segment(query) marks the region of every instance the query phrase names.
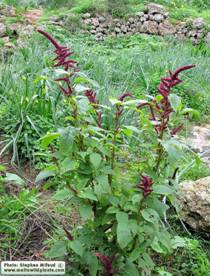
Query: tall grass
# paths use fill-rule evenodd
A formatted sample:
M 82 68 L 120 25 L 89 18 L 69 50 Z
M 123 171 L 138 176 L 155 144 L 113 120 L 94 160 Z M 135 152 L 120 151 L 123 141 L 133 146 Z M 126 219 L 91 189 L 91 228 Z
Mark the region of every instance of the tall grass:
M 79 67 L 84 74 L 99 84 L 95 88 L 101 103 L 106 102 L 110 96 L 116 96 L 125 91 L 129 91 L 136 95 L 155 95 L 161 76 L 165 75 L 168 69 L 172 70 L 179 66 L 187 64 L 196 64 L 196 68 L 183 76 L 184 83 L 175 92 L 182 96 L 185 104 L 198 110 L 203 114 L 210 115 L 210 106 L 209 79 L 210 73 L 209 60 L 209 50 L 206 46 L 200 49 L 193 47 L 190 43 L 178 42 L 174 40 L 136 35 L 129 38 L 108 39 L 102 43 L 95 43 L 94 39 L 79 34 L 68 37 L 66 33 L 53 30 L 52 33 L 65 45 L 72 47 L 75 52 L 75 57 L 79 62 Z M 57 128 L 64 119 L 64 112 L 59 96 L 59 89 L 53 82 L 54 77 L 51 72 L 51 55 L 44 41 L 36 33 L 29 42 L 28 47 L 19 51 L 1 67 L 0 86 L 1 112 L 0 111 L 1 132 L 7 133 L 6 148 L 13 147 L 13 161 L 17 161 L 25 156 L 30 157 L 34 161 L 36 151 L 35 142 L 41 137 L 44 132 Z

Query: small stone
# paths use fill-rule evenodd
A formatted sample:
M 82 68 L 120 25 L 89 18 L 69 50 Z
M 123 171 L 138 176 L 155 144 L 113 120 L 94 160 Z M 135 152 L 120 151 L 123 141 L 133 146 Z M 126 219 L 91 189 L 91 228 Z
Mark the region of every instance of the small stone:
M 130 18 L 129 19 L 128 21 L 132 24 L 133 22 L 134 24 L 134 18 L 132 17 Z
M 97 27 L 100 25 L 100 24 L 97 18 L 93 18 L 95 19 L 92 19 L 92 24 Z
M 207 44 L 210 44 L 210 32 L 208 32 L 206 36 L 205 40 Z
M 88 19 L 92 16 L 91 15 L 90 13 L 86 13 L 82 15 L 82 18 L 84 19 Z
M 124 25 L 121 26 L 121 31 L 124 33 L 128 32 L 127 31 L 127 27 Z
M 136 16 L 140 18 L 140 17 L 144 16 L 144 12 L 139 12 L 135 14 L 137 15 Z
M 149 20 L 153 20 L 152 21 L 154 20 L 154 15 L 153 14 L 149 14 Z
M 149 14 L 154 14 L 158 13 L 164 15 L 166 12 L 165 8 L 164 7 L 164 6 L 158 4 L 152 3 L 148 4 L 145 8 L 145 11 Z
M 96 34 L 96 30 L 94 29 L 89 32 L 94 35 Z
M 153 20 L 159 23 L 163 22 L 164 20 L 164 16 L 161 14 L 156 14 L 153 16 Z
M 4 23 L 0 23 L 0 37 L 4 36 L 6 33 L 6 25 Z
M 159 31 L 160 35 L 171 35 L 176 33 L 176 29 L 170 22 L 166 21 L 164 22 L 159 24 Z
M 193 28 L 197 29 L 201 29 L 205 27 L 205 22 L 203 18 L 198 18 L 194 20 L 192 24 L 193 26 Z
M 120 33 L 121 31 L 121 29 L 117 27 L 114 28 L 116 29 L 114 29 L 116 33 Z
M 88 19 L 86 19 L 82 22 L 86 25 L 90 25 L 92 22 L 92 21 L 89 17 Z
M 7 37 L 2 37 L 2 40 L 4 43 L 8 43 L 10 40 L 9 36 L 5 36 Z
M 1 7 L 0 5 L 0 14 L 4 16 L 11 17 L 16 16 L 16 10 L 15 8 L 11 6 L 4 5 Z
M 101 16 L 98 18 L 99 23 L 104 23 L 106 21 L 105 17 Z
M 158 34 L 158 24 L 154 21 L 145 21 L 142 26 L 141 25 L 140 32 L 141 32 L 149 34 Z

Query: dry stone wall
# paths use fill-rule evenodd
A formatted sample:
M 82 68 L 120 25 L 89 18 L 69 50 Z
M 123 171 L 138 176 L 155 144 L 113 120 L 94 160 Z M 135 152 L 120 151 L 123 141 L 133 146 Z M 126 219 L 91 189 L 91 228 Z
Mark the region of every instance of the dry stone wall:
M 99 15 L 93 16 L 89 13 L 84 14 L 82 17 L 82 24 L 84 29 L 88 32 L 96 37 L 96 40 L 100 41 L 104 40 L 105 37 L 109 35 L 119 37 L 117 36 L 131 35 L 136 33 L 140 33 L 152 35 L 161 35 L 159 36 L 173 35 L 181 39 L 188 38 L 192 40 L 193 44 L 198 44 L 206 38 L 206 42 L 210 42 L 210 33 L 207 32 L 207 26 L 205 22 L 202 18 L 198 18 L 192 21 L 184 22 L 179 22 L 175 25 L 172 24 L 169 19 L 169 15 L 164 6 L 152 3 L 151 4 L 146 5 L 144 11 L 137 13 L 126 20 L 115 19 L 110 16 L 105 16 Z

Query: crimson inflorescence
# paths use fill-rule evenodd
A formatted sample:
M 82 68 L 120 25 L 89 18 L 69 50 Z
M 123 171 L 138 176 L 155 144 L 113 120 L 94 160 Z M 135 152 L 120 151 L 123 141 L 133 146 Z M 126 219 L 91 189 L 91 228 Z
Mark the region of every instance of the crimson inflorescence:
M 116 258 L 116 257 L 114 254 L 112 257 L 108 257 L 101 253 L 98 252 L 94 254 L 96 255 L 94 256 L 98 257 L 102 264 L 104 268 L 104 276 L 109 276 L 113 275 L 118 272 L 118 269 L 113 268 L 113 262 Z
M 137 106 L 137 108 L 141 108 L 145 106 L 149 106 L 151 115 L 151 120 L 159 122 L 155 127 L 155 129 L 159 136 L 161 136 L 162 135 L 164 130 L 168 127 L 169 118 L 171 113 L 174 111 L 171 105 L 169 97 L 171 90 L 171 88 L 181 83 L 182 82 L 179 78 L 179 74 L 183 71 L 193 68 L 196 65 L 187 65 L 189 66 L 184 66 L 180 67 L 173 72 L 169 71 L 170 76 L 165 77 L 161 78 L 161 82 L 158 88 L 159 93 L 163 96 L 162 100 L 158 104 L 156 100 L 157 99 L 153 99 L 152 103 L 147 102 L 141 104 Z M 171 133 L 172 136 L 175 135 L 182 129 L 183 125 L 180 125 L 172 130 Z
M 145 176 L 143 174 L 140 182 L 138 186 L 138 189 L 139 187 L 142 191 L 143 189 L 143 194 L 145 198 L 148 197 L 153 190 L 152 191 L 151 187 L 153 184 L 154 183 L 152 179 L 148 176 Z
M 38 32 L 45 36 L 55 47 L 56 48 L 54 52 L 56 55 L 54 61 L 58 62 L 53 66 L 56 67 L 63 67 L 65 71 L 68 71 L 69 69 L 73 70 L 71 72 L 67 72 L 67 76 L 60 78 L 56 79 L 56 81 L 60 82 L 64 82 L 64 85 L 59 85 L 62 92 L 66 97 L 70 97 L 74 91 L 74 87 L 72 87 L 71 82 L 71 78 L 78 69 L 76 68 L 77 62 L 73 59 L 69 59 L 69 57 L 73 55 L 73 51 L 71 51 L 71 49 L 64 46 L 59 45 L 55 39 L 49 34 L 46 32 L 42 30 L 38 29 Z

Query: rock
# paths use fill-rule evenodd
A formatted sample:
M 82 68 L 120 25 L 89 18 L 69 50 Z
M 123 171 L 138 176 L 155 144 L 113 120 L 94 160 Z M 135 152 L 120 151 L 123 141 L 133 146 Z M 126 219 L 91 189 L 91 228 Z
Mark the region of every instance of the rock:
M 7 17 L 11 17 L 16 16 L 16 9 L 14 7 L 5 5 L 1 5 L 3 6 L 0 6 L 0 14 Z
M 151 34 L 158 34 L 158 24 L 154 21 L 145 21 L 141 27 L 140 30 L 140 32 Z
M 175 34 L 176 32 L 176 28 L 171 23 L 166 20 L 165 22 L 159 24 L 159 31 L 160 35 L 168 35 Z
M 91 15 L 90 13 L 86 13 L 82 15 L 82 18 L 84 19 L 88 19 L 92 16 Z
M 159 23 L 163 22 L 164 20 L 164 16 L 161 14 L 157 14 L 153 15 L 153 20 Z
M 82 22 L 86 25 L 90 25 L 92 22 L 93 21 L 89 18 L 86 19 Z
M 200 155 L 204 163 L 205 162 L 210 168 L 210 125 L 206 125 L 204 126 L 194 126 L 191 131 L 190 134 L 189 138 L 187 138 L 186 142 L 192 149 Z
M 98 19 L 97 18 L 93 18 L 95 19 L 92 19 L 92 24 L 96 27 L 98 27 L 100 24 Z
M 4 44 L 9 42 L 10 40 L 9 36 L 5 36 L 7 37 L 2 37 L 2 42 L 3 40 Z
M 132 16 L 130 19 L 129 17 L 129 21 L 128 19 L 129 23 L 131 23 L 131 24 L 135 22 L 134 18 Z
M 165 15 L 166 11 L 164 7 L 164 6 L 154 3 L 148 3 L 150 4 L 146 5 L 145 10 L 148 14 L 156 14 L 156 13 L 160 14 Z
M 121 31 L 121 29 L 117 27 L 116 26 L 114 30 L 116 33 L 120 33 Z
M 0 37 L 5 36 L 6 32 L 6 25 L 4 23 L 0 23 Z
M 140 18 L 140 17 L 144 16 L 144 12 L 139 12 L 135 14 L 137 15 L 136 16 Z
M 94 29 L 89 32 L 94 35 L 96 34 L 96 30 Z
M 99 23 L 104 23 L 106 21 L 105 17 L 101 16 L 100 15 L 98 19 Z
M 210 176 L 194 181 L 185 181 L 180 184 L 180 194 L 179 198 L 181 209 L 181 215 L 184 221 L 194 229 L 197 231 L 204 231 L 210 233 Z
M 121 26 L 121 31 L 124 33 L 128 32 L 127 31 L 127 27 L 124 25 Z
M 207 44 L 210 44 L 210 32 L 208 32 L 206 36 L 205 40 Z
M 192 24 L 193 28 L 197 29 L 201 29 L 205 27 L 205 22 L 203 18 L 198 18 L 196 19 L 192 22 Z

